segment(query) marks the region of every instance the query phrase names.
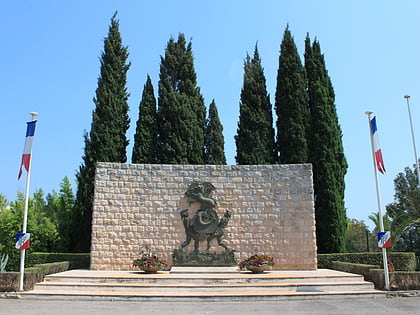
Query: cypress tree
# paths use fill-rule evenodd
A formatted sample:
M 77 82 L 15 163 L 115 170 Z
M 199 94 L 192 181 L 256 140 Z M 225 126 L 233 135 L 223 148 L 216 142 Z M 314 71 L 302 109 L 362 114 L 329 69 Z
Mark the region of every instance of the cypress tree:
M 172 37 L 168 43 L 165 52 L 165 56 L 161 58 L 158 104 L 158 157 L 159 163 L 176 164 L 204 164 L 204 133 L 206 122 L 206 110 L 203 99 L 197 86 L 196 75 L 193 64 L 192 45 L 190 41 L 187 45 L 183 34 L 179 34 L 177 42 Z
M 308 35 L 305 42 L 305 66 L 307 75 L 310 115 L 309 161 L 313 164 L 317 242 L 318 252 L 325 253 L 343 252 L 345 250 L 346 216 L 344 202 L 344 194 L 345 184 L 344 179 L 347 169 L 347 164 L 344 154 L 341 129 L 339 125 L 336 111 L 334 90 L 326 69 L 324 57 L 321 52 L 319 43 L 315 40 L 312 45 Z
M 139 117 L 137 121 L 136 132 L 134 136 L 134 144 L 132 154 L 132 163 L 138 163 L 153 164 L 157 162 L 156 158 L 157 132 L 157 125 L 156 102 L 153 86 L 149 74 L 144 87 L 141 101 L 139 107 Z
M 115 13 L 111 20 L 107 37 L 104 41 L 104 49 L 100 61 L 101 66 L 96 96 L 93 100 L 96 106 L 92 116 L 91 130 L 89 134 L 85 133 L 85 145 L 83 161 L 76 176 L 78 184 L 74 212 L 74 223 L 72 245 L 73 251 L 90 252 L 92 214 L 95 170 L 97 162 L 117 162 L 122 163 L 126 162 L 126 148 L 128 144 L 126 132 L 129 127 L 128 106 L 128 95 L 126 87 L 126 75 L 130 65 L 127 61 L 128 55 L 127 47 L 123 47 L 119 29 L 119 23 Z
M 243 87 L 241 91 L 240 114 L 237 132 L 235 138 L 237 150 L 236 161 L 239 164 L 247 165 L 256 164 L 272 164 L 276 162 L 276 155 L 272 112 L 272 108 L 266 88 L 266 82 L 257 46 L 256 44 L 252 60 L 248 54 L 247 55 L 244 66 L 244 80 Z
M 218 165 L 226 165 L 226 159 L 224 149 L 224 144 L 223 127 L 220 121 L 218 114 L 217 108 L 214 99 L 209 106 L 209 112 L 206 126 L 205 135 L 205 164 Z
M 307 139 L 309 112 L 308 113 L 305 71 L 303 67 L 292 36 L 287 25 L 281 45 L 279 61 L 279 67 L 277 75 L 277 84 L 275 100 L 275 107 L 277 115 L 277 148 L 280 154 L 279 159 L 282 164 L 306 163 L 308 160 L 308 146 Z

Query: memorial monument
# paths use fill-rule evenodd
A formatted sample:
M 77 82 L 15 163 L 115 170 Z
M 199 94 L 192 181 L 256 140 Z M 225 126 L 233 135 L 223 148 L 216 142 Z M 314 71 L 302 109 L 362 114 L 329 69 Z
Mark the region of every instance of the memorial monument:
M 236 265 L 233 250 L 228 248 L 222 238 L 224 235 L 224 231 L 231 217 L 231 212 L 227 209 L 220 220 L 216 211 L 217 202 L 210 195 L 215 190 L 215 186 L 209 182 L 193 182 L 189 187 L 185 194 L 190 205 L 198 204 L 198 208 L 191 218 L 189 214 L 189 209 L 181 210 L 180 215 L 184 225 L 186 240 L 181 245 L 179 249 L 175 249 L 173 255 L 173 263 L 175 266 L 180 265 L 194 265 L 198 266 L 209 265 Z M 219 253 L 217 250 L 211 251 L 212 243 L 213 239 L 217 241 L 217 246 L 221 247 L 225 250 Z M 194 240 L 194 250 L 189 252 L 184 249 Z M 200 242 L 206 242 L 206 251 L 199 251 Z
M 274 270 L 313 270 L 317 269 L 315 218 L 313 193 L 312 170 L 310 164 L 283 165 L 182 165 L 101 163 L 97 165 L 92 223 L 91 270 L 134 270 L 132 264 L 146 244 L 156 254 L 170 265 L 215 265 L 224 266 L 233 265 L 254 253 L 263 253 L 274 258 L 276 262 Z

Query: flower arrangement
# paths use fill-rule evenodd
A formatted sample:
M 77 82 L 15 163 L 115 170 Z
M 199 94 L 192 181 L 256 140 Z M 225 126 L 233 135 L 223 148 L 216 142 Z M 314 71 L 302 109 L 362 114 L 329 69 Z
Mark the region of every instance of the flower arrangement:
M 166 267 L 167 267 L 167 263 L 151 252 L 151 248 L 147 245 L 143 245 L 144 250 L 140 253 L 140 258 L 134 259 L 132 265 L 141 269 L 145 271 L 150 271 L 154 272 L 162 269 Z
M 273 266 L 274 264 L 274 258 L 270 256 L 263 254 L 257 254 L 255 253 L 246 259 L 242 260 L 239 264 L 240 269 L 248 269 L 248 267 L 256 267 L 269 266 Z

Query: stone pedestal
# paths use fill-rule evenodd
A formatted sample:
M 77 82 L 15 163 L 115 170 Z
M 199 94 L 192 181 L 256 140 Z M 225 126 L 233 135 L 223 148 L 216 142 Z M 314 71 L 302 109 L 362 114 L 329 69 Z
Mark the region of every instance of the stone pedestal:
M 230 250 L 219 253 L 211 253 L 203 251 L 195 252 L 187 252 L 177 249 L 175 249 L 173 253 L 173 265 L 176 266 L 233 266 L 237 265 L 234 256 L 234 252 Z

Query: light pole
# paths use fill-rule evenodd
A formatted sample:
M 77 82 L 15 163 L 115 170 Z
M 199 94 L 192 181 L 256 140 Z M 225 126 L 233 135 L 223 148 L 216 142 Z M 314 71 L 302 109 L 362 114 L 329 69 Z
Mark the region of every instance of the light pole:
M 405 100 L 406 98 L 409 117 L 410 124 L 412 137 L 413 147 L 414 149 L 415 163 L 417 171 L 418 180 L 418 184 L 420 187 L 420 175 L 419 164 L 417 156 L 417 152 L 416 147 L 414 133 L 412 122 L 410 107 L 409 101 L 410 97 L 409 95 L 404 95 Z

